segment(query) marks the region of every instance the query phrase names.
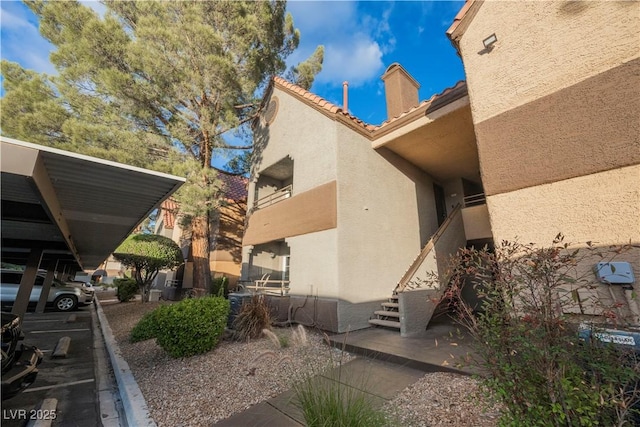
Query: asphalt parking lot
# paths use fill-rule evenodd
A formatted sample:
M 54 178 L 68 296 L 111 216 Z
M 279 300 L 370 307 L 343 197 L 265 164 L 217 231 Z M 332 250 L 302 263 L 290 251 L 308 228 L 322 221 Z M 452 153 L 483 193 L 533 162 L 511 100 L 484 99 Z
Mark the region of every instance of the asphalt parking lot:
M 72 312 L 60 312 L 50 311 L 40 314 L 30 312 L 25 315 L 22 326 L 25 337 L 22 342 L 26 345 L 36 345 L 44 354 L 43 360 L 38 368 L 39 372 L 35 382 L 23 392 L 12 398 L 2 402 L 2 412 L 1 425 L 5 427 L 17 427 L 27 425 L 30 420 L 47 421 L 53 426 L 78 427 L 109 425 L 117 425 L 117 415 L 101 407 L 99 398 L 107 390 L 107 400 L 114 386 L 109 383 L 109 369 L 103 356 L 101 333 L 95 340 L 94 331 L 97 321 L 94 306 L 86 306 Z M 66 357 L 53 358 L 52 354 L 60 338 L 66 336 L 71 339 Z M 57 399 L 55 409 L 50 408 L 39 410 L 39 406 L 46 399 Z

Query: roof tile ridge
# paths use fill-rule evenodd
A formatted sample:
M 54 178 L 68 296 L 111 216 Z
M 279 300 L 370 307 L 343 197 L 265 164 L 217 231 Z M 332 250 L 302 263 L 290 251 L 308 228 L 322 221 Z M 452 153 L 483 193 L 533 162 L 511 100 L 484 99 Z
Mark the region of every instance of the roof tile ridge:
M 305 98 L 310 100 L 321 107 L 329 111 L 334 112 L 342 109 L 329 101 L 295 84 L 290 82 L 279 76 L 275 76 L 274 79 L 277 83 L 283 86 L 289 90 L 300 95 Z M 324 104 L 321 103 L 324 101 Z
M 384 121 L 378 126 L 379 128 L 387 125 L 397 120 L 426 105 L 430 104 L 438 98 L 442 97 L 450 92 L 459 88 L 466 84 L 465 79 L 457 81 L 454 86 L 447 87 L 440 92 L 432 95 L 429 99 L 421 101 L 419 104 L 400 114 Z
M 298 94 L 304 98 L 310 100 L 319 107 L 332 113 L 341 113 L 345 116 L 365 129 L 370 130 L 376 129 L 379 126 L 372 125 L 365 122 L 347 111 L 345 111 L 340 107 L 324 98 L 288 81 L 282 77 L 274 76 L 274 81 L 290 91 Z

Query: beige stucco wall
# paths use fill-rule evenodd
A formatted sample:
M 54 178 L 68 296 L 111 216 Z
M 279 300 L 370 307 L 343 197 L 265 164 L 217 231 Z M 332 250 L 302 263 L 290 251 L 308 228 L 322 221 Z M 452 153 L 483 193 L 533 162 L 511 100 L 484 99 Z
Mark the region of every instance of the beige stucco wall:
M 553 93 L 558 90 L 622 64 L 640 56 L 640 3 L 631 1 L 520 1 L 516 2 L 496 1 L 485 1 L 480 7 L 461 39 L 460 46 L 465 68 L 475 124 L 481 122 L 493 116 Z M 498 42 L 490 53 L 483 53 L 482 41 L 493 33 L 497 35 Z
M 549 247 L 557 233 L 562 232 L 566 237 L 565 241 L 577 244 L 592 241 L 600 245 L 619 244 L 631 241 L 636 244 L 640 243 L 640 165 L 618 169 L 538 186 L 493 196 L 487 198 L 492 230 L 496 241 L 517 239 L 522 242 L 531 242 Z
M 273 95 L 278 97 L 279 107 L 275 121 L 265 128 L 256 132 L 257 141 L 264 144 L 257 170 L 263 170 L 288 156 L 294 160 L 293 197 L 252 214 L 255 220 L 262 218 L 261 214 L 295 202 L 296 196 L 307 191 L 311 193 L 335 180 L 337 199 L 337 218 L 333 224 L 338 228 L 323 230 L 309 230 L 292 236 L 273 236 L 286 238 L 291 250 L 291 294 L 336 298 L 351 303 L 357 303 L 387 298 L 404 272 L 437 227 L 431 178 L 391 152 L 379 153 L 371 149 L 371 142 L 361 135 L 297 100 L 287 93 L 275 88 Z M 253 239 L 252 234 L 252 217 L 249 217 L 248 233 L 245 237 L 244 245 L 262 243 L 266 238 Z M 249 190 L 251 206 L 255 183 L 251 183 Z M 243 261 L 248 262 L 248 250 L 244 249 Z M 268 222 L 271 226 L 276 218 L 271 218 Z
M 281 256 L 285 253 L 286 247 L 283 247 L 283 242 L 271 242 L 271 243 L 255 246 L 252 251 L 252 262 L 250 274 L 253 279 L 258 279 L 264 274 L 269 274 L 271 279 L 280 281 L 282 272 L 282 260 Z
M 277 114 L 273 122 L 268 126 L 264 126 L 255 131 L 255 141 L 259 148 L 257 152 L 258 161 L 256 167 L 258 173 L 288 156 L 293 160 L 294 171 L 293 176 L 293 195 L 312 189 L 320 185 L 336 179 L 336 122 L 312 108 L 308 107 L 288 93 L 282 91 L 275 87 L 272 96 L 277 97 L 279 105 Z M 249 189 L 249 206 L 253 205 L 255 182 L 251 182 Z
M 397 283 L 430 236 L 436 228 L 432 180 L 427 175 L 391 153 L 386 152 L 380 153 L 371 149 L 371 143 L 358 134 L 346 128 L 339 128 L 338 133 L 339 142 L 337 155 L 338 187 L 338 245 L 340 298 L 351 303 L 357 303 L 388 298 Z
M 338 260 L 336 221 L 336 181 L 337 173 L 336 122 L 330 118 L 275 87 L 272 95 L 277 97 L 279 106 L 275 120 L 268 126 L 255 130 L 256 143 L 263 146 L 258 150 L 257 172 L 262 171 L 288 156 L 293 160 L 293 189 L 291 198 L 254 212 L 253 217 L 249 216 L 247 230 L 243 244 L 243 265 L 248 265 L 252 245 L 285 237 L 290 250 L 290 295 L 308 295 L 332 298 L 338 298 L 337 264 Z M 253 206 L 256 180 L 254 176 L 249 186 L 249 206 Z
M 566 179 L 640 163 L 640 58 L 564 88 L 560 88 L 554 93 L 475 124 L 485 192 L 490 195 Z
M 493 238 L 487 205 L 481 205 L 468 207 L 461 210 L 465 235 L 467 240 L 489 239 Z
M 339 261 L 338 257 L 337 238 L 338 233 L 336 229 L 307 234 L 286 239 L 287 244 L 289 245 L 291 254 L 290 263 L 290 295 L 316 296 L 327 298 L 339 298 L 338 267 Z
M 483 178 L 494 241 L 517 240 L 549 246 L 558 232 L 565 233 L 567 242 L 580 243 L 588 241 L 611 244 L 640 240 L 639 211 L 640 118 L 637 113 L 640 108 L 640 5 L 636 2 L 575 2 L 553 1 L 495 2 L 487 1 L 479 6 L 460 39 L 460 47 L 466 72 Z M 482 40 L 494 32 L 499 40 L 490 52 L 483 49 Z

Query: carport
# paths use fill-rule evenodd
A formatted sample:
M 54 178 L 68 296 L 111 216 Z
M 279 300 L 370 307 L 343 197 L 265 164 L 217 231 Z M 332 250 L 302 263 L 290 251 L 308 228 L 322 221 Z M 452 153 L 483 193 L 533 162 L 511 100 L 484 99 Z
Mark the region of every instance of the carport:
M 37 311 L 42 310 L 55 272 L 70 273 L 87 269 L 96 269 L 145 218 L 185 182 L 184 178 L 34 144 L 0 136 L 1 178 L 1 256 L 3 262 L 26 266 L 12 312 L 24 317 L 38 268 L 48 270 Z

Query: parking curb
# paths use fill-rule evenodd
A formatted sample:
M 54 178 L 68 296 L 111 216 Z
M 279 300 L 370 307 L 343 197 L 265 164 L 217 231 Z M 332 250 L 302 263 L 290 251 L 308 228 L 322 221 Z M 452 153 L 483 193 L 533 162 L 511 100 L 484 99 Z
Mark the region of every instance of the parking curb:
M 51 356 L 53 358 L 66 358 L 70 347 L 71 339 L 69 336 L 64 336 L 59 339 L 57 344 Z
M 126 419 L 128 425 L 140 427 L 156 427 L 155 421 L 151 418 L 146 401 L 132 373 L 126 360 L 122 357 L 120 349 L 114 337 L 105 315 L 98 299 L 96 297 L 95 301 L 97 314 L 109 357 L 111 361 Z

